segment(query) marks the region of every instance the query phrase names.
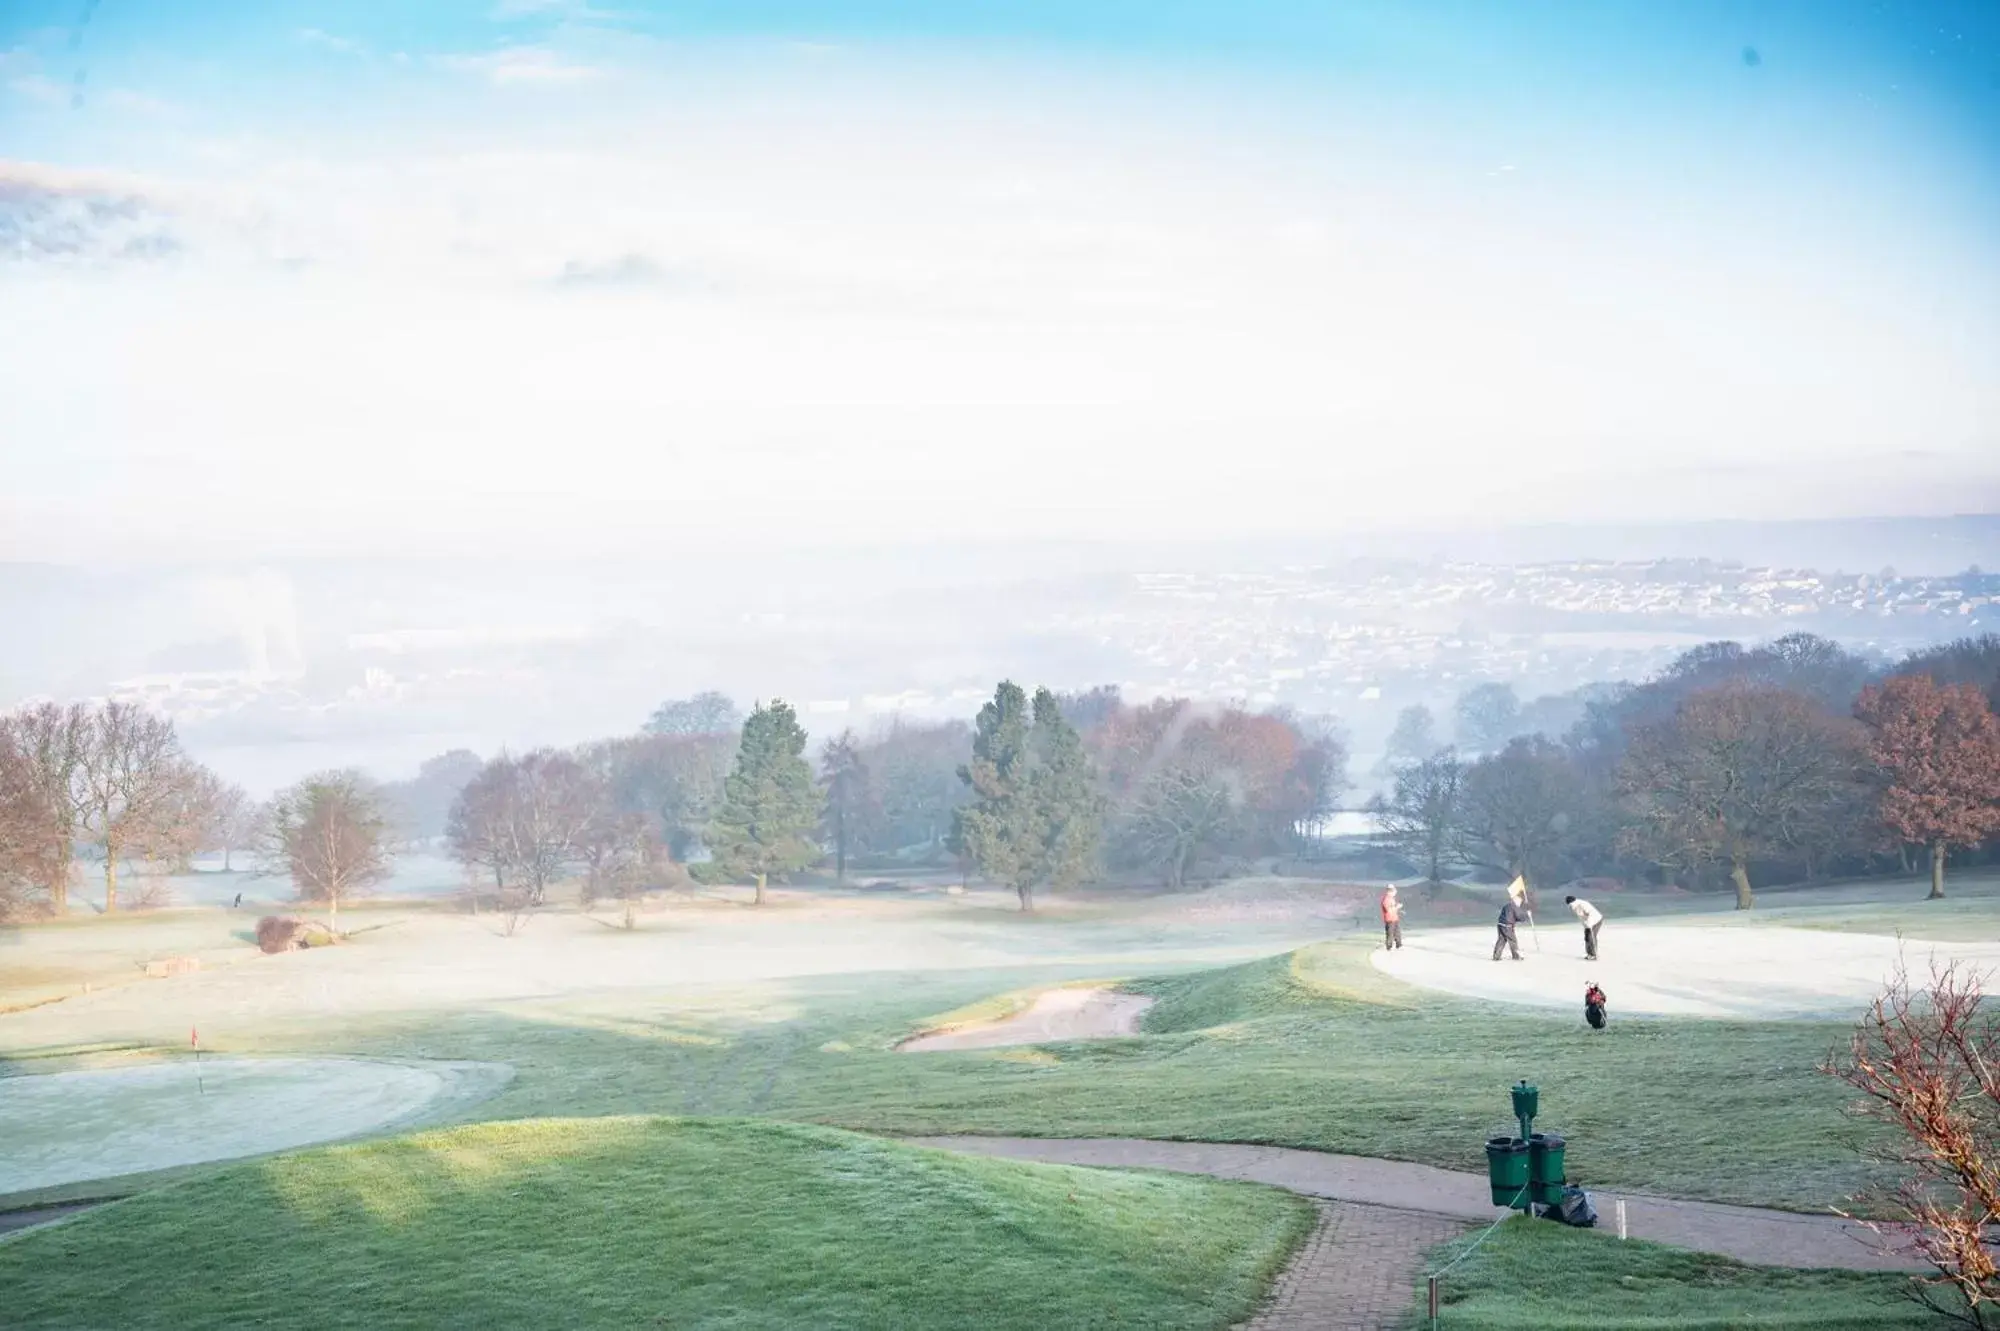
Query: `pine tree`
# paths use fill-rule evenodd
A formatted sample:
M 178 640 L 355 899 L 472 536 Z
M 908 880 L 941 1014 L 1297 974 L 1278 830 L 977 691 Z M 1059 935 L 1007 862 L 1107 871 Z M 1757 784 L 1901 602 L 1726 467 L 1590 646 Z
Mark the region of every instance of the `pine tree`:
M 1102 803 L 1093 766 L 1076 730 L 1063 714 L 1058 699 L 1047 689 L 1038 689 L 1033 701 L 1032 746 L 1036 761 L 1029 777 L 1041 836 L 1039 879 L 1058 889 L 1068 889 L 1085 880 L 1096 866 L 1102 829 Z M 1031 908 L 1031 898 L 1024 898 L 1024 909 Z
M 1037 690 L 1032 706 L 1019 686 L 1004 681 L 978 715 L 971 761 L 959 774 L 973 794 L 973 802 L 956 813 L 952 848 L 972 859 L 983 874 L 1014 889 L 1024 912 L 1033 910 L 1033 890 L 1041 884 L 1070 887 L 1086 877 L 1096 862 L 1101 825 L 1101 805 L 1093 769 L 1075 728 L 1063 717 L 1057 698 L 1046 689 Z
M 994 699 L 984 705 L 976 719 L 972 761 L 960 769 L 960 778 L 971 790 L 974 802 L 955 811 L 951 849 L 971 859 L 985 876 L 1015 889 L 1025 912 L 1031 908 L 1039 830 L 1035 825 L 1036 810 L 1028 789 L 1031 758 L 1027 699 L 1023 691 L 1010 681 L 999 684 Z
M 805 754 L 807 738 L 791 706 L 775 699 L 768 707 L 758 705 L 744 725 L 735 765 L 725 782 L 723 802 L 710 831 L 710 844 L 717 866 L 729 874 L 755 877 L 756 903 L 762 905 L 769 874 L 794 872 L 816 862 L 821 852 L 811 839 L 821 814 L 821 796 Z

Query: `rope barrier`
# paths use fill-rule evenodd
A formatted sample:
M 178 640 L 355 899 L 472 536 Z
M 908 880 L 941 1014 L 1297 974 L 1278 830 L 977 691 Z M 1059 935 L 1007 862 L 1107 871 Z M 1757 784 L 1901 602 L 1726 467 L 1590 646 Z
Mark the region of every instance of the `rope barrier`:
M 1428 1316 L 1431 1328 L 1435 1331 L 1439 1314 L 1438 1301 L 1438 1286 L 1442 1277 L 1477 1250 L 1500 1224 L 1514 1217 L 1513 1212 L 1528 1194 L 1532 1184 L 1524 1183 L 1509 1204 L 1509 1213 L 1499 1217 L 1480 1234 L 1468 1247 L 1439 1269 L 1426 1273 Z

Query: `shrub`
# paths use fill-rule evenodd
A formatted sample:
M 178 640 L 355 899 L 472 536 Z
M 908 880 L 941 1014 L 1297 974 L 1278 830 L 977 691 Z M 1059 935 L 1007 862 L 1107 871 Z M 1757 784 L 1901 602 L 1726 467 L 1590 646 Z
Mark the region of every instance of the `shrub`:
M 306 927 L 301 921 L 290 917 L 266 916 L 257 921 L 256 938 L 260 950 L 267 954 L 275 954 L 295 950 L 305 941 Z

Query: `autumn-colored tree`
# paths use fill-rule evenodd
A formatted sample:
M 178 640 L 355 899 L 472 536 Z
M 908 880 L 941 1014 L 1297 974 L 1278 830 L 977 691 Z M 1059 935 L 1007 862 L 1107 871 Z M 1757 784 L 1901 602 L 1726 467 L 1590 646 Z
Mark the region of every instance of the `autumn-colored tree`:
M 2000 1327 L 2000 1266 L 1992 1238 L 2000 1222 L 2000 1011 L 1985 1000 L 1978 971 L 1935 962 L 1928 986 L 1914 987 L 1900 965 L 1844 1049 L 1830 1054 L 1820 1067 L 1861 1093 L 1859 1113 L 1891 1128 L 1889 1144 L 1868 1152 L 1896 1169 L 1903 1181 L 1892 1193 L 1858 1198 L 1881 1219 L 1862 1222 L 1899 1248 L 1907 1245 L 1932 1268 L 1915 1286 L 1919 1299 L 1934 1311 L 1975 1328 Z
M 0 732 L 10 737 L 27 771 L 23 779 L 32 783 L 50 823 L 51 853 L 42 861 L 43 887 L 53 912 L 61 917 L 69 910 L 68 895 L 82 814 L 84 762 L 90 748 L 93 713 L 86 705 L 43 703 L 0 719 Z
M 393 834 L 381 794 L 360 773 L 351 770 L 324 772 L 306 779 L 273 797 L 268 819 L 264 857 L 268 870 L 289 873 L 300 899 L 326 903 L 329 931 L 337 932 L 339 905 L 387 877 L 391 870 Z
M 1943 899 L 1947 849 L 1974 846 L 2000 830 L 2000 723 L 1980 690 L 1972 684 L 1940 686 L 1925 674 L 1900 675 L 1863 691 L 1855 712 L 1869 730 L 1871 754 L 1888 778 L 1881 799 L 1881 818 L 1903 839 L 1929 847 L 1932 899 Z
M 1618 788 L 1631 819 L 1626 842 L 1662 863 L 1719 863 L 1727 865 L 1736 889 L 1738 910 L 1755 904 L 1748 866 L 1755 857 L 1796 849 L 1817 829 L 1819 811 L 1844 799 L 1865 771 L 1865 736 L 1856 722 L 1832 714 L 1803 694 L 1762 685 L 1726 685 L 1692 694 L 1667 721 L 1641 726 L 1632 738 L 1618 773 Z
M 33 763 L 10 732 L 0 728 L 0 920 L 23 910 L 32 892 L 47 887 L 59 857 L 60 824 Z

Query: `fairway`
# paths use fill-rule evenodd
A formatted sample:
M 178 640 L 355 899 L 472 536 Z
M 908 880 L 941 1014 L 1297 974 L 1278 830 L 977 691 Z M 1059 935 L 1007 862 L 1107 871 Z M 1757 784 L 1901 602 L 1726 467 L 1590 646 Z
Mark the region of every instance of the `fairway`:
M 1938 941 L 1792 926 L 1810 922 L 1810 910 L 1792 910 L 1784 926 L 1758 925 L 1740 916 L 1612 921 L 1602 931 L 1599 961 L 1584 960 L 1580 930 L 1565 911 L 1561 924 L 1519 929 L 1522 961 L 1490 959 L 1496 931 L 1490 926 L 1413 932 L 1396 952 L 1375 951 L 1370 960 L 1377 969 L 1406 983 L 1470 997 L 1580 1011 L 1584 985 L 1591 979 L 1606 988 L 1613 1013 L 1739 1018 L 1851 1018 L 1874 998 L 1901 959 L 1915 976 L 1927 975 L 1933 962 L 1963 961 L 1983 971 L 2000 965 L 2000 943 L 1989 941 Z
M 241 1165 L 0 1242 L 0 1278 L 10 1328 L 250 1326 L 273 1328 L 492 1327 L 871 1328 L 1228 1327 L 1245 1317 L 1311 1220 L 1300 1198 L 1254 1185 L 974 1159 L 819 1128 L 748 1121 L 613 1118 L 488 1124 Z
M 450 1104 L 454 1107 L 491 1095 L 511 1075 L 505 1066 L 432 1062 L 420 1065 L 351 1058 L 182 1058 L 124 1067 L 0 1077 L 0 1133 L 7 1145 L 0 1157 L 0 1194 L 270 1152 L 393 1127 Z

